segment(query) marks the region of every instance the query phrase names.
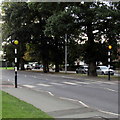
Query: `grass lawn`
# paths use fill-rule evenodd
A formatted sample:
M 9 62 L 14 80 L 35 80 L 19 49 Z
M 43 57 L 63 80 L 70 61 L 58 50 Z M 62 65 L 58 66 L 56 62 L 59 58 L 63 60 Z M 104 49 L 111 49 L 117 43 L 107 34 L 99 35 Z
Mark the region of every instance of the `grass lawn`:
M 14 69 L 14 67 L 0 67 L 0 69 Z
M 22 101 L 18 99 L 17 98 L 10 95 L 8 93 L 2 92 L 2 116 L 3 120 L 5 118 L 42 118 L 42 120 L 45 120 L 49 118 L 51 120 L 52 120 L 54 119 L 42 111 L 36 108 L 32 105 Z

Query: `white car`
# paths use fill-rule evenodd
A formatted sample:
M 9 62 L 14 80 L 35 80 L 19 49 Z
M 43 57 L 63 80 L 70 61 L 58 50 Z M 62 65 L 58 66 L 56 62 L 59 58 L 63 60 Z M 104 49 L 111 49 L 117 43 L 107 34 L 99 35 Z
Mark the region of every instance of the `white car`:
M 108 75 L 108 74 L 110 70 L 110 75 L 114 75 L 114 70 L 110 69 L 106 66 L 97 66 L 97 74 L 104 75 Z
M 88 70 L 88 66 L 80 66 L 80 67 L 76 69 L 76 73 L 80 73 L 87 74 Z

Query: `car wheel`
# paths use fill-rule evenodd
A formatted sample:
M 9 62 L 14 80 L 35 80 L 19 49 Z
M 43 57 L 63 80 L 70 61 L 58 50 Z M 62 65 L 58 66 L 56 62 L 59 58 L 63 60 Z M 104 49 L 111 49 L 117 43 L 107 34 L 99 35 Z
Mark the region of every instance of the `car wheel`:
M 102 71 L 101 75 L 104 75 L 104 72 Z
M 78 74 L 78 71 L 75 72 Z

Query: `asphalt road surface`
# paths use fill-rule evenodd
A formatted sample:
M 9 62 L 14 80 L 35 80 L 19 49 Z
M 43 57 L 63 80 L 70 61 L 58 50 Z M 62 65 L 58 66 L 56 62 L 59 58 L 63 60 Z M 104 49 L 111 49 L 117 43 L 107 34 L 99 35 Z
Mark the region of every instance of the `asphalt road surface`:
M 66 99 L 77 100 L 84 105 L 87 106 L 100 110 L 104 112 L 108 112 L 111 114 L 118 115 L 118 81 L 100 81 L 90 80 L 82 78 L 76 78 L 66 75 L 62 74 L 58 75 L 54 74 L 46 74 L 38 72 L 22 71 L 18 71 L 18 86 L 31 88 L 32 89 L 39 91 L 47 91 L 53 96 L 62 97 L 60 98 Z M 13 83 L 14 85 L 14 71 L 12 70 L 3 70 L 2 73 L 2 80 L 5 81 L 9 81 Z

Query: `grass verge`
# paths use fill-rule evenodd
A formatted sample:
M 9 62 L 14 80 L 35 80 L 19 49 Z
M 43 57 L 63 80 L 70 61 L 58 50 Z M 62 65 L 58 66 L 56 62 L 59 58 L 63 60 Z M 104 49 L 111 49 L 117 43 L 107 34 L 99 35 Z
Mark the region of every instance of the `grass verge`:
M 42 118 L 42 120 L 46 120 L 47 119 L 52 120 L 54 119 L 42 111 L 36 108 L 32 105 L 27 103 L 20 100 L 15 97 L 12 96 L 7 93 L 2 91 L 2 117 L 3 119 L 8 118 Z
M 14 67 L 0 67 L 0 69 L 14 69 Z

